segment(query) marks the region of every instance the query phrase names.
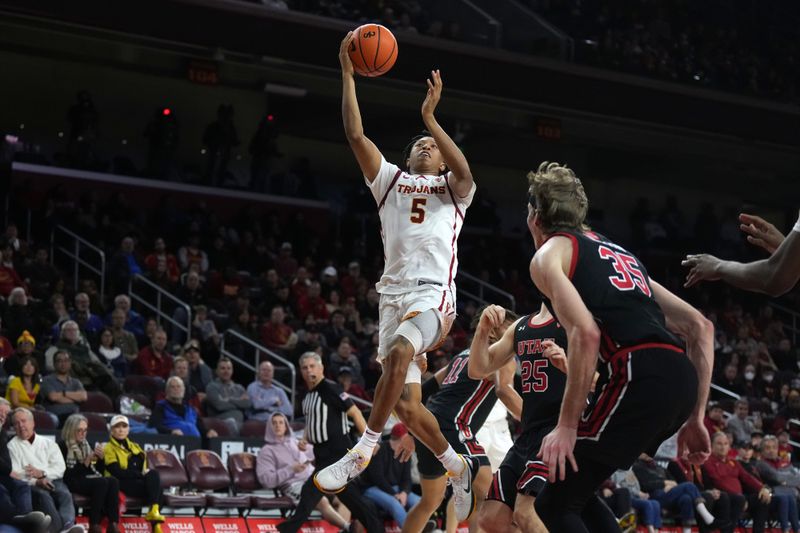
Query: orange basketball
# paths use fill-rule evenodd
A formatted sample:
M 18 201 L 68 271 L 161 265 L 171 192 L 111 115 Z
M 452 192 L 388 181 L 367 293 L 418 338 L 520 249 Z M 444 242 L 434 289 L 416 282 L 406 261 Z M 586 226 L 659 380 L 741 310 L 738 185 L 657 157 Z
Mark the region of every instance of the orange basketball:
M 397 59 L 398 53 L 397 41 L 389 29 L 381 25 L 369 23 L 361 26 L 354 30 L 354 38 L 349 50 L 349 55 L 354 67 L 355 72 L 363 76 L 372 77 L 383 75 L 391 69 Z

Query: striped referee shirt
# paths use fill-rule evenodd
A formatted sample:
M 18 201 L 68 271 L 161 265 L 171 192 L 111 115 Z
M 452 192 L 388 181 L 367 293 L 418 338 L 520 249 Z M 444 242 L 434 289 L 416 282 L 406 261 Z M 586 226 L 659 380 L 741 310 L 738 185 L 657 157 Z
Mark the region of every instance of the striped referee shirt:
M 325 379 L 307 394 L 302 403 L 302 410 L 306 420 L 306 432 L 309 443 L 318 444 L 333 441 L 345 440 L 349 430 L 347 412 L 354 404 L 342 387 L 335 382 Z

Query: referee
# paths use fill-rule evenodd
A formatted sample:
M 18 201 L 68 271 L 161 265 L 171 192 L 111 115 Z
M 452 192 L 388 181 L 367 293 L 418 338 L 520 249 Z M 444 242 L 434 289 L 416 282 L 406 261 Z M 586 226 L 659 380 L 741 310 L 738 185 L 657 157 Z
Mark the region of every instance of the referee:
M 349 436 L 348 417 L 352 419 L 359 434 L 364 432 L 366 423 L 359 409 L 338 384 L 324 378 L 324 369 L 320 355 L 314 352 L 306 352 L 299 359 L 300 371 L 309 391 L 303 400 L 302 407 L 306 422 L 305 435 L 301 447 L 306 441 L 314 446 L 315 466 L 317 471 L 332 464 L 345 455 L 353 445 Z M 364 526 L 369 533 L 383 532 L 384 528 L 372 503 L 364 499 L 356 484 L 349 484 L 338 496 L 351 512 Z M 298 504 L 292 517 L 277 526 L 278 531 L 282 533 L 293 533 L 299 530 L 302 525 L 323 495 L 316 487 L 311 475 L 303 486 Z

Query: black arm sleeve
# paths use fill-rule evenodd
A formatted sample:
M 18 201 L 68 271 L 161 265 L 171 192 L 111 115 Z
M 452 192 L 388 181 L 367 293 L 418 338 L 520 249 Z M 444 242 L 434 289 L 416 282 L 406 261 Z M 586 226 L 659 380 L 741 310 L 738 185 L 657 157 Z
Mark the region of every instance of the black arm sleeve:
M 439 391 L 440 387 L 439 383 L 434 376 L 430 378 L 423 383 L 421 388 L 422 392 L 422 404 L 425 405 L 429 397 L 433 395 Z

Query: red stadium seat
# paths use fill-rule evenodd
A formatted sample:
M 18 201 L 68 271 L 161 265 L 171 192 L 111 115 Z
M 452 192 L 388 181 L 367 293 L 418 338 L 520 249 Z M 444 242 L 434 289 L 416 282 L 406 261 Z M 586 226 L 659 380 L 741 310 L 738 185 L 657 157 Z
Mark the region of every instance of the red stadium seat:
M 87 400 L 79 404 L 81 412 L 106 413 L 114 413 L 114 408 L 113 403 L 107 395 L 101 392 L 87 391 Z
M 105 416 L 101 414 L 97 413 L 82 412 L 81 414 L 86 417 L 89 431 L 108 432 L 108 424 Z
M 151 399 L 151 405 L 153 404 L 152 399 L 156 397 L 156 395 L 164 390 L 165 383 L 163 379 L 159 377 L 146 376 L 140 375 L 128 375 L 124 382 L 124 391 L 127 393 L 134 393 L 146 395 L 147 397 Z
M 35 427 L 36 430 L 58 430 L 58 421 L 55 415 L 46 411 L 36 410 L 32 410 Z
M 245 509 L 250 507 L 250 495 L 232 495 L 230 477 L 219 456 L 214 452 L 206 450 L 194 450 L 187 453 L 186 467 L 190 482 L 195 487 L 201 490 L 208 491 L 226 490 L 225 494 L 213 492 L 206 493 L 207 504 L 206 508 L 230 509 L 235 507 L 242 516 Z
M 173 453 L 166 450 L 156 449 L 146 451 L 148 466 L 158 471 L 162 488 L 166 489 L 163 496 L 163 500 L 168 507 L 191 507 L 195 509 L 195 513 L 199 515 L 199 509 L 206 507 L 206 498 L 204 494 L 176 494 L 167 490 L 173 487 L 185 487 L 189 486 L 189 480 L 185 469 L 179 458 Z
M 266 426 L 267 422 L 259 420 L 246 420 L 243 424 L 240 431 L 240 437 L 247 437 L 264 438 Z
M 243 494 L 262 488 L 257 478 L 256 471 L 256 456 L 251 453 L 244 452 L 228 455 L 228 469 L 230 473 L 232 485 L 234 493 Z M 287 511 L 295 507 L 292 499 L 286 496 L 272 496 L 257 494 L 249 494 L 252 507 L 261 510 L 279 510 L 284 517 Z
M 218 436 L 223 437 L 233 437 L 237 435 L 231 426 L 232 425 L 225 420 L 212 417 L 202 417 L 202 425 L 206 432 L 212 429 L 217 432 Z

